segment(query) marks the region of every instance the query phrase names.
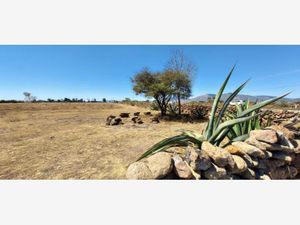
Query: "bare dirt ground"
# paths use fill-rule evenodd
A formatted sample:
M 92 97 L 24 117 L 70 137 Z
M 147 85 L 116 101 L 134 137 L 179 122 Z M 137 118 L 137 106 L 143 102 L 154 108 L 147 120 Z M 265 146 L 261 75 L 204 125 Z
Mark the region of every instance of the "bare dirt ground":
M 177 129 L 185 129 L 201 131 L 204 127 L 204 123 L 195 124 L 175 122 L 163 122 L 159 124 L 151 124 L 149 117 L 142 115 L 145 124 L 135 125 L 127 118 L 124 125 L 113 127 L 105 125 L 106 117 L 112 114 L 117 115 L 122 112 L 147 112 L 147 109 L 128 105 L 103 103 L 21 103 L 19 104 L 0 104 L 0 179 L 125 179 L 127 166 L 151 146 L 164 138 L 177 134 Z

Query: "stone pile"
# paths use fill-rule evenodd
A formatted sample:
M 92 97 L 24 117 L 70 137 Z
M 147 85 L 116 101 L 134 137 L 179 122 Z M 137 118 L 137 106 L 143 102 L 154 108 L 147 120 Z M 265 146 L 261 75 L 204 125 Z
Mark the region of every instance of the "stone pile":
M 267 123 L 275 124 L 279 124 L 283 122 L 284 121 L 289 120 L 296 117 L 300 116 L 300 114 L 297 112 L 285 110 L 276 111 L 270 110 L 265 110 L 261 112 L 263 113 L 262 114 L 261 119 L 262 124 L 267 125 L 269 124 Z
M 109 126 L 114 126 L 121 125 L 128 121 L 127 118 L 130 118 L 130 113 L 120 113 L 119 117 L 117 117 L 113 115 L 108 116 L 106 120 L 106 125 Z M 139 112 L 135 112 L 132 117 L 131 120 L 134 124 L 143 124 L 144 122 L 141 117 L 141 113 Z M 150 113 L 152 112 L 145 112 L 144 115 L 149 116 L 150 116 L 150 122 L 155 123 L 157 123 L 156 124 L 160 122 L 158 117 L 151 117 L 154 116 Z
M 289 129 L 282 125 L 274 125 L 265 129 L 251 131 L 248 139 L 244 142 L 235 142 L 223 148 L 214 146 L 207 142 L 202 143 L 201 149 L 191 146 L 183 148 L 171 148 L 164 152 L 157 153 L 139 162 L 131 164 L 128 169 L 127 174 L 127 179 L 258 179 L 262 180 L 277 179 L 294 179 L 300 171 L 300 140 L 298 140 L 296 130 Z

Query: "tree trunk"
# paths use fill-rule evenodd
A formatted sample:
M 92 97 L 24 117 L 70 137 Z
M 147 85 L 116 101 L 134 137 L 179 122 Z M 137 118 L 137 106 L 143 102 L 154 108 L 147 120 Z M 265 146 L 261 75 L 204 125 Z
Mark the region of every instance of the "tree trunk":
M 178 99 L 178 110 L 179 110 L 178 114 L 181 115 L 181 98 L 180 94 L 177 95 Z

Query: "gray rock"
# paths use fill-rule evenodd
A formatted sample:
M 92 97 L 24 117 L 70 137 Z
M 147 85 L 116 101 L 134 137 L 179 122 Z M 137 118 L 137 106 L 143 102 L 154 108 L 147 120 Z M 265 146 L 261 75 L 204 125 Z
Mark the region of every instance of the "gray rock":
M 221 168 L 215 165 L 215 164 L 211 164 L 213 165 L 207 170 L 203 172 L 203 174 L 205 178 L 215 180 L 220 179 L 224 179 L 228 178 L 226 170 L 223 168 Z
M 208 155 L 205 151 L 200 151 L 198 152 L 199 156 L 199 161 L 197 167 L 198 170 L 205 170 L 209 169 L 212 165 L 210 157 Z
M 146 164 L 147 163 L 141 162 L 136 162 L 132 164 L 131 164 L 127 170 L 127 174 L 126 175 L 127 179 L 134 180 L 145 180 L 152 179 L 154 178 L 150 170 Z
M 216 165 L 220 167 L 224 167 L 228 165 L 231 168 L 235 167 L 234 166 L 234 161 L 231 154 L 227 151 L 219 147 L 213 145 L 206 141 L 202 143 L 201 149 L 207 153 L 210 158 L 212 158 L 212 159 Z
M 153 155 L 148 158 L 147 159 L 146 163 L 151 172 L 152 172 L 154 180 L 155 179 L 159 179 L 163 178 L 172 172 L 173 166 L 172 158 L 171 154 L 164 152 L 160 152 Z
M 283 166 L 287 164 L 287 162 L 283 160 L 273 159 L 269 159 L 267 160 L 266 161 L 266 165 L 269 171 L 270 169 L 270 171 L 274 170 L 279 167 Z
M 294 139 L 295 137 L 294 133 L 285 127 L 280 125 L 273 125 L 269 127 L 266 129 L 271 129 L 277 132 L 277 133 L 281 133 L 286 137 L 289 139 Z
M 253 137 L 248 137 L 250 138 L 246 139 L 245 143 L 249 144 L 258 148 L 262 150 L 263 151 L 267 150 L 266 149 L 266 146 L 264 145 Z
M 252 137 L 259 141 L 265 142 L 267 143 L 274 144 L 278 142 L 278 139 L 276 131 L 270 129 L 266 129 L 264 130 L 252 130 L 250 133 L 250 137 Z
M 106 120 L 106 124 L 107 126 L 111 125 L 111 121 L 115 118 L 117 117 L 115 116 L 112 115 L 108 116 Z
M 140 116 L 140 112 L 135 112 L 134 115 L 135 116 L 137 117 Z
M 277 168 L 276 169 L 270 172 L 270 177 L 273 179 L 284 179 L 293 178 L 298 174 L 298 170 L 295 167 L 291 166 L 285 166 Z

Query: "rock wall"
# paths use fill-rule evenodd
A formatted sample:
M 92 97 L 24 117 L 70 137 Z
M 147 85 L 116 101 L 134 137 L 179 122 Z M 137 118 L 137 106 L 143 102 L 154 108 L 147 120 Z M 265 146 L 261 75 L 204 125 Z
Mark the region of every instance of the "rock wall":
M 180 148 L 171 148 L 166 151 L 155 154 L 142 161 L 131 164 L 128 169 L 127 174 L 127 179 L 259 179 L 263 180 L 274 179 L 295 179 L 300 171 L 300 154 L 299 125 L 298 118 L 294 118 L 289 121 L 285 121 L 282 125 L 274 125 L 262 130 L 255 130 L 250 132 L 250 137 L 244 142 L 235 142 L 223 148 L 214 146 L 207 142 L 202 143 L 201 149 L 191 146 Z

